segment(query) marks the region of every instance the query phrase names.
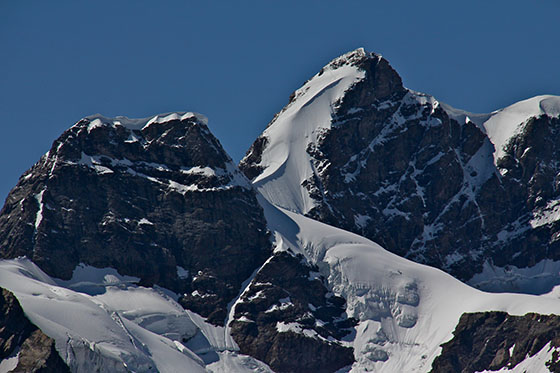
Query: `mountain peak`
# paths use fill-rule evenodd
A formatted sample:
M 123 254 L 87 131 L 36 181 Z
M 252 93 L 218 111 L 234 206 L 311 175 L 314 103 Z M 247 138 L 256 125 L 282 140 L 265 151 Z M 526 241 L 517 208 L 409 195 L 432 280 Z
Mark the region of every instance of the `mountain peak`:
M 560 99 L 553 96 L 538 96 L 486 115 L 472 115 L 439 103 L 434 97 L 404 88 L 401 78 L 383 57 L 358 49 L 335 59 L 297 91 L 290 103 L 282 110 L 253 145 L 240 167 L 266 199 L 275 205 L 360 234 L 380 243 L 387 249 L 410 259 L 441 268 L 463 280 L 473 279 L 475 274 L 483 272 L 487 261 L 501 266 L 510 265 L 525 268 L 535 265 L 536 261 L 552 258 L 553 236 L 557 229 L 558 172 L 556 137 L 560 127 Z M 538 229 L 543 239 L 528 238 Z M 477 277 L 473 283 L 487 286 Z M 523 259 L 538 255 L 533 262 Z M 557 281 L 557 274 L 549 282 Z
M 379 60 L 383 57 L 374 53 L 368 52 L 362 47 L 353 50 L 348 52 L 340 56 L 335 58 L 324 67 L 334 69 L 338 68 L 344 65 L 357 65 L 361 64 L 364 60 L 371 59 Z
M 303 194 L 299 188 L 317 173 L 310 151 L 317 146 L 321 138 L 335 125 L 340 125 L 357 112 L 391 101 L 398 102 L 407 92 L 398 73 L 392 68 L 387 60 L 376 54 L 367 52 L 361 47 L 332 60 L 300 88 L 293 93 L 287 106 L 274 117 L 263 134 L 255 143 L 240 164 L 244 172 L 268 198 L 267 191 L 278 188 L 286 193 L 275 193 L 274 200 L 278 205 L 294 211 L 309 212 L 315 205 L 314 199 L 306 189 Z M 273 188 L 259 188 L 269 183 L 278 185 Z
M 211 133 L 207 126 L 208 119 L 203 115 L 191 112 L 172 112 L 139 119 L 119 116 L 113 118 L 98 114 L 88 116 L 80 120 L 65 132 L 55 141 L 46 158 L 74 162 L 83 159 L 84 155 L 94 157 L 104 157 L 115 160 L 141 161 L 162 164 L 176 168 L 191 166 L 196 166 L 226 169 L 232 161 L 219 142 Z
M 215 253 L 224 248 L 233 247 L 230 236 L 226 244 L 217 243 L 220 239 L 226 242 L 225 234 L 220 237 L 216 230 L 235 231 L 239 227 L 229 227 L 225 217 L 235 217 L 247 205 L 256 210 L 236 218 L 248 225 L 256 221 L 251 231 L 259 243 L 251 247 L 244 243 L 236 246 L 254 250 L 259 261 L 268 244 L 263 223 L 252 188 L 205 124 L 206 117 L 191 112 L 164 114 L 142 119 L 132 119 L 124 117 L 109 118 L 98 114 L 80 120 L 55 140 L 49 152 L 25 174 L 10 193 L 0 216 L 0 258 L 27 256 L 48 273 L 59 278 L 68 279 L 79 262 L 101 267 L 111 266 L 125 274 L 132 274 L 148 285 L 155 283 L 175 290 L 191 286 L 176 275 L 176 264 L 192 273 L 212 269 L 212 276 L 219 278 L 224 271 L 213 267 L 211 255 L 186 252 L 197 247 L 196 236 L 212 231 Z M 251 273 L 225 275 L 221 279 L 234 289 Z M 222 298 L 218 320 L 222 320 L 229 299 Z M 118 236 L 117 231 L 126 232 L 128 236 Z M 106 242 L 113 233 L 119 237 Z M 201 195 L 211 195 L 209 202 Z M 15 236 L 18 244 L 10 244 Z M 191 224 L 195 228 L 182 227 Z

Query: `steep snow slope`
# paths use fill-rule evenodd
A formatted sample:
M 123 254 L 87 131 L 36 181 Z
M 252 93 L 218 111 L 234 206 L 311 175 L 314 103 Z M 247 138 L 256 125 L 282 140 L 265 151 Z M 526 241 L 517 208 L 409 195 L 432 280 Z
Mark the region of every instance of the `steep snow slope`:
M 462 313 L 467 312 L 498 310 L 517 315 L 533 312 L 547 314 L 560 312 L 560 299 L 507 293 L 497 294 L 486 293 L 469 287 L 442 271 L 406 260 L 385 250 L 378 245 L 360 236 L 329 226 L 295 213 L 276 207 L 261 199 L 270 228 L 274 231 L 279 250 L 290 250 L 302 254 L 311 262 L 318 265 L 322 274 L 328 279 L 328 283 L 334 293 L 347 298 L 347 314 L 359 320 L 354 336 L 346 341 L 355 349 L 356 362 L 352 367 L 351 372 L 360 372 L 371 370 L 378 372 L 429 372 L 433 360 L 441 351 L 440 345 L 451 338 L 454 329 Z M 298 330 L 294 324 L 291 330 Z M 305 328 L 300 326 L 303 333 Z
M 187 313 L 173 298 L 174 294 L 164 289 L 139 287 L 131 284 L 138 279 L 127 276 L 120 276 L 114 269 L 99 269 L 82 265 L 77 267 L 71 280 L 63 281 L 50 278 L 29 259 L 0 260 L 0 285 L 14 293 L 20 302 L 27 316 L 49 336 L 55 339 L 58 352 L 74 372 L 176 372 L 180 371 L 197 372 L 228 372 L 231 368 L 239 372 L 270 372 L 269 367 L 249 357 L 236 354 L 234 345 L 230 345 L 229 352 L 220 340 L 226 339 L 222 329 L 206 323 L 199 316 Z M 212 332 L 221 337 L 212 339 Z M 199 353 L 201 357 L 197 356 L 192 350 Z
M 262 156 L 262 163 L 267 165 L 263 172 L 254 181 L 254 185 L 269 199 L 284 207 L 295 211 L 308 212 L 315 205 L 307 190 L 299 187 L 303 182 L 311 177 L 315 172 L 313 163 L 307 152 L 309 145 L 315 143 L 320 135 L 331 126 L 333 112 L 346 90 L 364 77 L 365 73 L 358 68 L 354 63 L 365 56 L 365 50 L 357 49 L 334 60 L 313 77 L 294 93 L 290 103 L 275 117 L 263 134 L 269 140 L 267 144 L 269 151 Z

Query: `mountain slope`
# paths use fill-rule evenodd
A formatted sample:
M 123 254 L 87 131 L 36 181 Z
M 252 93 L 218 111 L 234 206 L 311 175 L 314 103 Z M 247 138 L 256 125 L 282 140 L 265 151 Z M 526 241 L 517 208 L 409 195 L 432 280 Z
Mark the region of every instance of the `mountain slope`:
M 507 107 L 488 114 L 476 114 L 456 109 L 446 104 L 442 104 L 448 115 L 459 122 L 463 122 L 472 121 L 484 130 L 495 147 L 494 157 L 495 163 L 505 155 L 505 148 L 511 138 L 520 133 L 521 133 L 528 119 L 545 115 L 551 117 L 556 117 L 560 116 L 560 97 L 549 95 L 541 95 L 515 103 Z
M 267 366 L 241 354 L 244 347 L 235 342 L 251 334 L 239 335 L 239 324 L 260 326 L 264 316 L 270 318 L 274 329 L 259 329 L 252 342 L 258 344 L 261 330 L 287 344 L 283 346 L 282 366 L 268 356 L 264 356 L 278 366 L 274 371 L 296 371 L 320 357 L 303 353 L 310 350 L 306 345 L 337 344 L 352 350 L 352 360 L 345 371 L 362 372 L 367 370 L 379 372 L 430 372 L 433 360 L 442 353 L 441 344 L 453 338 L 452 333 L 464 312 L 501 311 L 514 315 L 523 315 L 529 312 L 545 314 L 557 313 L 560 308 L 560 298 L 517 294 L 490 294 L 474 289 L 439 270 L 411 262 L 387 251 L 367 239 L 276 207 L 261 199 L 270 229 L 274 232 L 276 252 L 273 257 L 292 257 L 314 269 L 298 288 L 303 289 L 306 283 L 318 281 L 327 285 L 331 299 L 345 298 L 344 317 L 337 317 L 340 321 L 351 318 L 354 322 L 336 327 L 341 331 L 347 329 L 351 333 L 333 334 L 327 341 L 320 327 L 329 327 L 325 315 L 316 312 L 331 310 L 331 306 L 319 304 L 321 296 L 310 297 L 306 306 L 309 317 L 289 320 L 274 318 L 274 309 L 281 308 L 283 317 L 303 306 L 295 293 L 278 304 L 274 293 L 263 291 L 259 294 L 251 293 L 252 289 L 264 290 L 270 280 L 277 284 L 281 277 L 260 269 L 244 287 L 243 295 L 231 307 L 232 317 L 226 328 L 211 325 L 192 312 L 185 312 L 164 290 L 139 287 L 133 284 L 136 279 L 118 275 L 115 270 L 78 266 L 71 280 L 53 280 L 27 259 L 0 261 L 0 276 L 3 284 L 17 296 L 30 319 L 56 341 L 57 348 L 73 371 L 119 371 L 124 370 L 172 372 L 187 367 L 191 371 L 228 372 L 269 372 Z M 543 369 L 553 351 L 543 349 L 540 365 L 531 365 Z M 538 342 L 546 346 L 554 340 L 542 335 Z M 324 366 L 324 371 L 336 371 L 335 365 Z M 528 364 L 531 360 L 517 359 L 518 365 Z M 273 305 L 255 309 L 264 302 Z
M 560 248 L 556 236 L 560 229 L 555 208 L 560 191 L 556 186 L 558 141 L 557 97 L 549 96 L 539 97 L 487 115 L 474 115 L 440 104 L 434 97 L 404 88 L 399 76 L 382 57 L 359 49 L 334 60 L 296 92 L 291 101 L 273 120 L 241 161 L 240 167 L 264 196 L 274 204 L 367 237 L 399 255 L 443 269 L 458 278 L 490 290 L 545 292 L 560 281 Z M 531 278 L 531 271 L 516 270 L 533 266 L 549 262 L 550 273 L 539 279 Z M 323 92 L 318 100 L 307 97 L 306 92 Z M 534 281 L 540 281 L 539 286 L 526 285 Z
M 523 315 L 529 312 L 552 314 L 560 311 L 560 298 L 506 293 L 500 294 L 485 293 L 460 282 L 442 271 L 404 259 L 383 249 L 378 245 L 358 235 L 329 226 L 298 214 L 276 207 L 261 199 L 270 228 L 275 234 L 276 250 L 302 255 L 308 263 L 317 266 L 319 272 L 315 276 L 322 276 L 333 294 L 346 299 L 346 315 L 358 321 L 350 337 L 341 337 L 343 344 L 353 348 L 355 361 L 351 368 L 352 372 L 374 371 L 379 372 L 428 372 L 431 368 L 432 362 L 441 352 L 440 345 L 452 338 L 452 332 L 464 312 L 503 311 L 513 315 Z M 307 336 L 314 335 L 313 327 L 297 321 L 291 324 L 290 330 Z M 552 338 L 547 340 L 543 338 L 540 342 L 549 342 Z
M 29 258 L 32 262 L 6 262 L 8 272 L 0 277 L 0 283 L 12 290 L 43 331 L 57 340 L 57 349 L 74 371 L 135 369 L 141 371 L 174 371 L 183 364 L 190 364 L 195 369 L 227 370 L 232 367 L 250 371 L 268 371 L 268 366 L 246 356 L 239 357 L 238 351 L 258 357 L 278 371 L 289 371 L 303 362 L 292 358 L 295 353 L 318 356 L 305 362 L 311 370 L 330 371 L 337 363 L 340 367 L 353 363 L 352 350 L 329 337 L 349 334 L 334 319 L 344 314 L 344 298 L 330 298 L 324 283 L 318 280 L 310 283 L 306 276 L 314 268 L 290 257 L 272 255 L 267 225 L 254 190 L 209 131 L 204 116 L 191 113 L 171 113 L 143 119 L 111 118 L 95 115 L 81 120 L 55 141 L 52 148 L 34 167 L 24 174 L 10 194 L 0 215 L 0 253 L 3 258 Z M 251 341 L 236 317 L 233 305 L 248 304 L 257 297 L 244 285 L 253 278 L 262 280 L 260 293 L 267 292 L 269 307 L 289 296 L 295 306 L 288 312 L 270 312 L 260 320 L 259 329 L 277 341 L 273 350 L 264 335 Z M 299 335 L 279 333 L 276 321 L 290 322 L 304 318 L 313 323 L 318 316 L 327 323 L 318 329 L 325 336 L 323 340 L 301 339 Z M 162 303 L 157 291 L 140 290 L 137 286 L 150 287 L 161 286 L 177 295 L 162 308 L 147 314 L 150 302 Z M 300 274 L 301 279 L 313 286 L 306 291 L 290 295 L 301 283 L 288 276 L 291 271 Z M 169 312 L 176 301 L 193 315 L 179 318 L 177 325 L 168 320 L 185 311 Z M 71 314 L 85 311 L 84 317 L 94 317 L 93 327 L 84 327 L 88 320 Z M 312 299 L 318 309 L 309 316 L 306 307 Z M 45 299 L 44 303 L 34 301 L 33 294 Z M 93 267 L 107 270 L 97 275 Z M 118 297 L 129 298 L 126 302 L 117 301 Z M 277 273 L 284 273 L 284 278 L 275 278 Z M 65 306 L 65 313 L 56 311 Z
M 434 372 L 495 370 L 506 369 L 516 367 L 527 371 L 534 372 L 545 369 L 552 372 L 560 372 L 559 354 L 560 350 L 560 317 L 556 315 L 545 316 L 536 314 L 528 314 L 524 316 L 511 316 L 502 312 L 486 312 L 482 313 L 464 314 L 460 319 L 452 340 L 444 344 L 442 354 L 434 362 Z M 544 363 L 540 361 L 544 356 L 548 357 Z
M 184 370 L 190 372 L 228 372 L 227 366 L 242 367 L 244 372 L 271 372 L 265 365 L 247 356 L 238 356 L 232 344 L 229 352 L 224 352 L 227 339 L 222 328 L 214 326 L 202 320 L 200 316 L 186 312 L 176 301 L 173 293 L 160 288 L 147 288 L 134 285 L 133 281 L 137 279 L 119 275 L 114 269 L 101 269 L 83 265 L 76 268 L 71 279 L 67 281 L 52 279 L 26 258 L 0 261 L 0 277 L 2 284 L 16 295 L 28 318 L 46 334 L 55 340 L 57 350 L 73 372 L 175 372 Z M 221 332 L 221 337 L 217 342 L 210 337 Z

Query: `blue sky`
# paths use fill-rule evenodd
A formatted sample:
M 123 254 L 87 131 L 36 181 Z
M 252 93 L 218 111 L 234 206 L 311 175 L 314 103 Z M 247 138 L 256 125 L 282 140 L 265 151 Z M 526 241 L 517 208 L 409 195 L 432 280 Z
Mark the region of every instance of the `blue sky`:
M 20 175 L 43 155 L 61 133 L 82 117 L 98 112 L 108 116 L 143 117 L 168 111 L 196 111 L 208 115 L 210 128 L 235 160 L 239 160 L 268 122 L 287 102 L 289 95 L 331 59 L 345 52 L 362 46 L 387 58 L 400 74 L 407 87 L 431 94 L 453 106 L 476 112 L 487 112 L 538 94 L 560 94 L 560 51 L 558 47 L 560 8 L 559 1 L 476 1 L 464 2 L 442 1 L 161 1 L 16 1 L 0 0 L 0 196 L 3 200 Z

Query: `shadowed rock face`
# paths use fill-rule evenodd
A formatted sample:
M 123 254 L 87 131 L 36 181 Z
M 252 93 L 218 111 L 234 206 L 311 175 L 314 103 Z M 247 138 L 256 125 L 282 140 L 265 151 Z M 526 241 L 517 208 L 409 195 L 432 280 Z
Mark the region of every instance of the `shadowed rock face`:
M 507 238 L 501 240 L 495 248 L 494 263 L 501 266 L 511 264 L 521 267 L 530 266 L 544 259 L 560 260 L 560 221 L 556 218 L 549 218 L 557 208 L 560 195 L 560 147 L 558 146 L 560 138 L 560 119 L 543 115 L 529 120 L 521 133 L 513 137 L 506 146 L 505 156 L 498 160 L 497 165 L 501 174 L 501 180 L 505 197 L 497 197 L 487 190 L 485 195 L 491 202 L 497 199 L 504 206 L 505 214 L 501 214 L 498 208 L 491 212 L 489 207 L 486 212 L 502 225 L 500 233 Z M 501 201 L 506 198 L 506 203 Z
M 331 128 L 323 133 L 306 150 L 313 163 L 313 175 L 301 184 L 315 202 L 315 206 L 306 215 L 324 222 L 362 235 L 377 242 L 387 249 L 412 260 L 440 268 L 463 280 L 468 280 L 481 271 L 485 261 L 500 266 L 530 267 L 544 259 L 560 260 L 560 223 L 553 221 L 535 224 L 535 219 L 553 211 L 560 197 L 558 152 L 560 143 L 559 120 L 548 116 L 530 119 L 523 131 L 513 138 L 506 148 L 506 154 L 495 166 L 492 155 L 494 148 L 486 134 L 473 122 L 460 123 L 450 117 L 433 97 L 403 88 L 400 78 L 387 61 L 374 54 L 367 54 L 353 64 L 365 72 L 365 78 L 352 86 L 333 108 Z M 270 139 L 260 136 L 239 165 L 252 181 L 268 166 L 261 161 Z
M 454 337 L 448 342 L 442 345 L 443 349 L 441 355 L 434 360 L 432 367 L 432 372 L 459 372 L 466 373 L 489 370 L 498 370 L 504 367 L 511 369 L 527 358 L 535 355 L 550 343 L 550 348 L 557 348 L 549 361 L 545 363 L 551 372 L 560 372 L 560 361 L 558 351 L 560 347 L 560 316 L 554 315 L 542 315 L 530 313 L 524 316 L 511 316 L 503 312 L 484 312 L 482 313 L 467 313 L 463 314 L 454 332 Z
M 18 355 L 18 362 L 15 368 L 12 372 L 21 372 L 62 373 L 71 371 L 61 358 L 55 348 L 54 340 L 47 336 L 27 319 L 19 303 L 13 294 L 5 289 L 1 289 L 0 298 L 0 361 L 12 356 Z
M 306 264 L 302 256 L 293 256 L 287 252 L 276 253 L 259 271 L 236 305 L 233 320 L 230 324 L 232 334 L 242 353 L 251 355 L 267 363 L 277 372 L 333 372 L 354 362 L 353 348 L 344 347 L 337 341 L 349 333 L 349 329 L 356 324 L 356 320 L 344 317 L 345 302 L 343 298 L 335 296 L 326 289 L 323 279 L 318 276 L 318 269 Z
M 202 120 L 196 115 L 159 119 L 142 125 L 100 117 L 84 118 L 57 139 L 48 153 L 22 177 L 9 195 L 0 214 L 0 254 L 2 258 L 28 257 L 51 276 L 69 280 L 74 268 L 81 262 L 97 267 L 113 267 L 123 274 L 139 277 L 141 285 L 157 284 L 183 294 L 181 303 L 217 324 L 224 324 L 227 304 L 238 294 L 241 284 L 270 255 L 270 245 L 265 221 L 254 192 Z M 184 269 L 179 277 L 177 265 Z

